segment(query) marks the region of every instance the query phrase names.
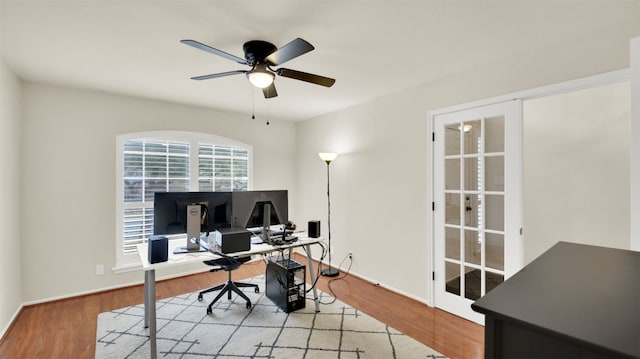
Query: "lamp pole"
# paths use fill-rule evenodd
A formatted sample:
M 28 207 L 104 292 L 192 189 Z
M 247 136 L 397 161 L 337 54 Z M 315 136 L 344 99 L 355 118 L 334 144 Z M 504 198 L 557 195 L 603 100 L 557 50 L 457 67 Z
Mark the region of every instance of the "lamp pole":
M 331 243 L 331 221 L 330 217 L 331 213 L 330 206 L 330 163 L 337 157 L 337 153 L 319 153 L 320 158 L 326 162 L 327 168 L 327 204 L 328 214 L 327 218 L 328 232 L 329 254 L 329 267 L 320 273 L 324 276 L 330 277 L 334 277 L 340 274 L 338 270 L 331 267 L 332 248 Z

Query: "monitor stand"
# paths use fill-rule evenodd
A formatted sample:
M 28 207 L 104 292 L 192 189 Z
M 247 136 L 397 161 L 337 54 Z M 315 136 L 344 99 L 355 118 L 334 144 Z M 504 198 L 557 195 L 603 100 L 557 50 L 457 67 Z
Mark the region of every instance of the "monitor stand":
M 195 249 L 190 249 L 186 247 L 178 247 L 174 249 L 173 253 L 176 254 L 192 253 L 197 252 L 207 252 L 208 250 L 207 248 L 200 246 L 199 248 Z
M 196 252 L 205 252 L 209 250 L 201 245 L 202 240 L 200 231 L 201 227 L 201 204 L 192 204 L 187 206 L 187 247 L 179 247 L 174 250 L 173 254 Z
M 199 241 L 195 241 L 193 237 L 188 246 L 178 247 L 174 249 L 173 254 L 193 253 L 200 252 L 206 252 L 210 249 L 206 247 L 209 246 L 207 236 L 201 236 Z

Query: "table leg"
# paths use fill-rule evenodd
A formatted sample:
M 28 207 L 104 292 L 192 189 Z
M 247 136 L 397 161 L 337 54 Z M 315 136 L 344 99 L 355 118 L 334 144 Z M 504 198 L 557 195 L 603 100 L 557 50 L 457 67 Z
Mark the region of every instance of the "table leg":
M 144 296 L 144 328 L 148 328 L 148 321 L 149 317 L 148 313 L 149 309 L 149 275 L 148 271 L 144 271 L 144 288 L 143 292 Z
M 319 305 L 319 298 L 317 292 L 317 286 L 313 285 L 316 281 L 316 272 L 315 272 L 312 258 L 310 244 L 309 246 L 308 244 L 304 246 L 306 254 L 307 254 L 309 271 L 311 282 L 313 286 L 312 288 L 314 297 L 315 306 L 315 310 L 316 312 L 320 312 Z
M 155 269 L 145 271 L 144 310 L 144 324 L 145 328 L 149 328 L 150 354 L 152 359 L 157 359 L 156 324 L 156 307 L 155 284 Z

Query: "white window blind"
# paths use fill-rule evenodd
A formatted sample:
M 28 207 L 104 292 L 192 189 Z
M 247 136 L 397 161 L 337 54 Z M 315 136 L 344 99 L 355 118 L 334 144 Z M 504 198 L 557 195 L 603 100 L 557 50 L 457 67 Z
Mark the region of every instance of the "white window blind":
M 201 191 L 234 191 L 247 190 L 248 184 L 248 150 L 236 147 L 204 144 L 199 144 L 199 153 L 198 157 L 199 169 L 199 186 Z
M 189 161 L 190 147 L 189 143 L 141 139 L 124 141 L 124 157 L 123 182 L 124 192 L 123 245 L 124 253 L 136 252 L 136 245 L 144 241 L 153 234 L 153 201 L 155 192 L 180 191 L 189 191 Z

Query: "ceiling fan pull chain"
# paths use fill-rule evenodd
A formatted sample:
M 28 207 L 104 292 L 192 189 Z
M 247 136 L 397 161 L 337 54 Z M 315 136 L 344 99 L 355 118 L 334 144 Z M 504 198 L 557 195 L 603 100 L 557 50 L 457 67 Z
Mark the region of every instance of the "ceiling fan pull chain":
M 255 120 L 255 91 L 253 87 L 251 92 L 252 106 L 252 120 Z
M 267 118 L 266 125 L 270 125 L 269 118 L 270 120 L 270 104 L 267 100 Z

